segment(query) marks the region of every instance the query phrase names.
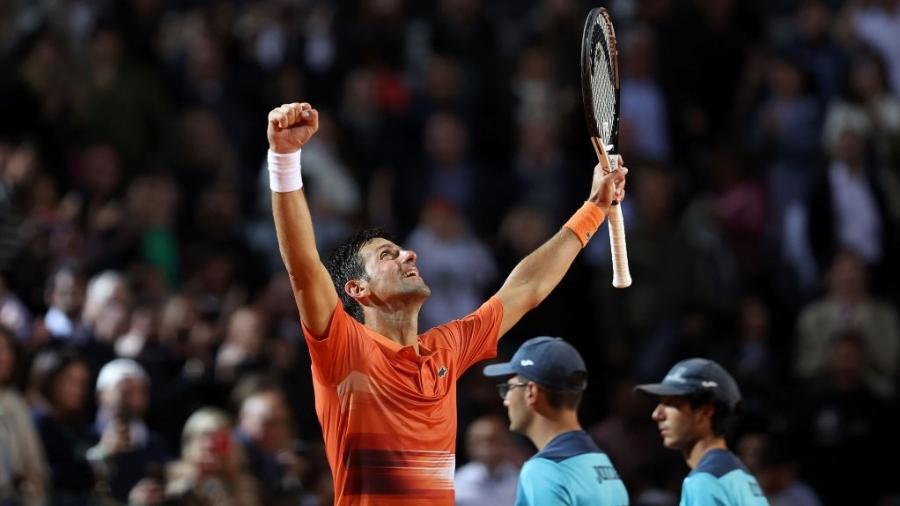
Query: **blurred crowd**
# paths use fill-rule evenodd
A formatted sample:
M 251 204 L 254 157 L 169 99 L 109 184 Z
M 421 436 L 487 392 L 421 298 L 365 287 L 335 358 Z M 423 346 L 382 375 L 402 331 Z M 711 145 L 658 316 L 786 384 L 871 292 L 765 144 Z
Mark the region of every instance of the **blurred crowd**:
M 515 263 L 553 233 L 587 196 L 594 159 L 581 104 L 579 57 L 583 19 L 592 3 L 576 0 L 6 0 L 0 11 L 0 504 L 106 504 L 331 505 L 331 483 L 314 409 L 309 364 L 289 283 L 275 243 L 265 166 L 265 118 L 269 108 L 302 99 L 321 110 L 321 131 L 303 151 L 305 184 L 323 256 L 353 229 L 382 226 L 419 255 L 418 267 L 434 292 L 419 318 L 423 328 L 469 313 L 495 290 Z M 900 451 L 898 400 L 900 353 L 900 0 L 611 0 L 622 70 L 620 144 L 631 174 L 624 209 L 633 287 L 612 289 L 608 241 L 600 234 L 554 293 L 499 344 L 504 360 L 528 337 L 560 335 L 580 348 L 592 372 L 580 418 L 620 472 L 636 505 L 674 505 L 686 468 L 679 457 L 663 450 L 646 400 L 631 393 L 637 382 L 658 381 L 679 358 L 706 355 L 733 372 L 745 393 L 744 416 L 731 441 L 775 505 L 900 505 L 896 466 L 880 464 Z M 518 467 L 534 450 L 508 432 L 494 386 L 474 370 L 459 381 L 458 503 L 511 505 Z

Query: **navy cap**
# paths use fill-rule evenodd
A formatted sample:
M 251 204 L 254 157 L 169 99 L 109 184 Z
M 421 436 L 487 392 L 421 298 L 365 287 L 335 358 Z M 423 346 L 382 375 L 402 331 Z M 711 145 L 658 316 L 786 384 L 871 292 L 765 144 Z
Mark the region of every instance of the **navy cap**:
M 703 392 L 711 392 L 713 400 L 723 403 L 733 409 L 741 400 L 742 396 L 735 380 L 722 366 L 711 360 L 700 358 L 691 358 L 675 364 L 660 383 L 639 385 L 634 390 L 658 396 L 683 396 Z
M 512 358 L 510 362 L 489 365 L 485 367 L 483 374 L 490 377 L 507 376 L 519 374 L 543 387 L 556 390 L 580 391 L 585 389 L 587 369 L 581 356 L 574 347 L 560 338 L 543 336 L 530 339 L 521 345 Z

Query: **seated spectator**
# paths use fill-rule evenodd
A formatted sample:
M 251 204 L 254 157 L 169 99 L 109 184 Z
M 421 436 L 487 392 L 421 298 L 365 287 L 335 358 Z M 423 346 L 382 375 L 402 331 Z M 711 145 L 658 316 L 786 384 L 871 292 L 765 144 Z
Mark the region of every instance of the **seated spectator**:
M 429 254 L 417 259 L 417 266 L 422 274 L 429 281 L 433 297 L 423 306 L 419 319 L 420 329 L 425 330 L 454 319 L 467 315 L 481 304 L 487 285 L 495 279 L 496 267 L 487 247 L 474 235 L 456 207 L 448 201 L 436 198 L 428 201 L 425 205 L 420 222 L 407 238 L 405 246 L 414 251 L 427 251 Z
M 275 386 L 262 388 L 248 395 L 242 402 L 238 425 L 235 435 L 237 440 L 241 445 L 247 458 L 248 467 L 257 479 L 261 488 L 263 503 L 269 505 L 296 505 L 302 491 L 302 481 L 309 464 L 296 453 L 296 440 L 292 437 L 290 413 L 282 391 Z
M 232 426 L 226 414 L 215 408 L 201 408 L 186 421 L 182 435 L 181 460 L 169 465 L 167 472 L 167 496 L 178 504 L 190 506 L 255 506 L 260 504 L 257 483 L 247 469 L 242 455 L 231 434 Z
M 36 387 L 45 403 L 43 408 L 35 412 L 34 420 L 46 454 L 53 492 L 53 504 L 72 506 L 88 505 L 95 486 L 95 475 L 85 456 L 92 440 L 86 422 L 87 400 L 90 389 L 90 372 L 86 362 L 78 355 L 70 351 L 45 351 L 36 358 L 32 367 L 39 369 L 32 377 L 38 377 L 40 382 Z
M 872 141 L 872 127 L 864 117 L 854 121 L 847 121 L 835 135 L 831 162 L 812 187 L 808 204 L 809 225 L 808 235 L 812 252 L 822 272 L 833 262 L 838 253 L 845 249 L 852 249 L 870 267 L 887 274 L 893 271 L 886 260 L 892 258 L 893 248 L 893 225 L 877 171 L 869 161 Z
M 799 465 L 786 441 L 779 442 L 767 437 L 761 455 L 759 469 L 757 473 L 760 483 L 770 502 L 770 506 L 823 506 L 816 494 L 810 486 L 799 478 Z
M 26 506 L 36 506 L 45 504 L 47 488 L 47 467 L 43 449 L 25 403 L 16 383 L 20 359 L 18 345 L 11 331 L 0 325 L 0 504 L 22 504 Z
M 471 460 L 456 471 L 455 478 L 456 500 L 457 506 L 494 506 L 511 504 L 515 501 L 518 478 L 518 468 L 512 464 L 510 457 L 511 452 L 510 433 L 505 423 L 498 416 L 483 416 L 470 424 L 466 433 L 466 450 Z
M 801 445 L 798 452 L 805 477 L 814 488 L 826 506 L 874 504 L 878 497 L 893 489 L 895 473 L 891 466 L 867 466 L 863 464 L 874 455 L 884 452 L 892 453 L 895 439 L 892 435 L 897 424 L 893 410 L 867 385 L 866 374 L 872 354 L 867 348 L 865 339 L 857 332 L 849 331 L 836 336 L 831 345 L 821 372 L 805 384 L 795 401 L 795 424 L 794 441 Z M 848 466 L 839 463 L 856 463 Z
M 823 372 L 840 336 L 849 331 L 858 333 L 868 362 L 864 371 L 865 382 L 880 396 L 889 396 L 893 391 L 900 359 L 900 327 L 896 309 L 888 303 L 873 297 L 869 291 L 865 267 L 860 257 L 852 251 L 845 250 L 836 257 L 825 279 L 828 291 L 824 297 L 809 304 L 801 310 L 797 320 L 798 343 L 794 369 L 801 378 L 809 379 Z
M 73 343 L 80 343 L 87 340 L 89 334 L 82 321 L 82 309 L 85 299 L 85 279 L 80 270 L 70 266 L 66 266 L 59 269 L 51 275 L 47 282 L 46 294 L 48 309 L 43 318 L 43 323 L 52 338 L 59 341 Z
M 105 365 L 101 370 L 97 380 L 97 393 L 98 411 L 94 428 L 99 442 L 89 450 L 87 456 L 97 475 L 108 482 L 113 496 L 121 502 L 127 502 L 129 492 L 147 473 L 149 467 L 161 468 L 169 458 L 163 439 L 160 435 L 149 429 L 143 419 L 149 404 L 149 378 L 142 367 L 130 359 L 116 359 Z

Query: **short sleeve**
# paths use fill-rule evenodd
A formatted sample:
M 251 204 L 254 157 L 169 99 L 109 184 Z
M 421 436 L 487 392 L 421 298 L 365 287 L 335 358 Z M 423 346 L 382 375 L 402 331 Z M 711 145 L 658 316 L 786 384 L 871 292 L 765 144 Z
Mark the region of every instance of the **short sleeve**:
M 491 298 L 475 311 L 463 318 L 446 323 L 428 331 L 422 336 L 428 340 L 435 340 L 438 347 L 442 345 L 451 349 L 456 358 L 457 367 L 455 372 L 457 378 L 476 362 L 496 356 L 496 351 L 500 327 L 503 316 L 503 308 L 500 299 L 495 296 Z
M 519 477 L 515 506 L 531 506 L 554 505 L 564 506 L 572 504 L 568 495 L 564 477 L 560 475 L 553 462 L 539 458 L 533 458 L 525 463 Z
M 311 358 L 313 373 L 318 381 L 326 385 L 333 386 L 338 384 L 352 371 L 360 368 L 364 358 L 367 354 L 367 340 L 365 327 L 346 313 L 341 302 L 339 300 L 327 328 L 320 338 L 316 338 L 305 325 L 301 324 Z
M 701 473 L 692 475 L 685 479 L 682 486 L 682 494 L 680 506 L 728 506 L 730 502 L 724 489 L 715 477 L 707 473 Z

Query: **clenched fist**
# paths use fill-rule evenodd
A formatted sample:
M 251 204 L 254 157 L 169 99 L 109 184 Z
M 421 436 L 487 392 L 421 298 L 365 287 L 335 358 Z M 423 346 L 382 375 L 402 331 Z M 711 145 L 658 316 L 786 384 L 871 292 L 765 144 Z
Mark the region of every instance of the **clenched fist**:
M 616 204 L 622 201 L 625 196 L 625 189 L 626 177 L 628 170 L 623 164 L 623 160 L 621 156 L 618 155 L 618 169 L 613 171 L 599 163 L 595 166 L 594 170 L 591 193 L 588 200 L 593 202 L 606 212 L 611 204 Z
M 319 124 L 318 111 L 312 108 L 310 103 L 298 103 L 286 104 L 272 110 L 268 116 L 267 135 L 270 149 L 277 153 L 292 153 L 298 151 L 317 132 Z

